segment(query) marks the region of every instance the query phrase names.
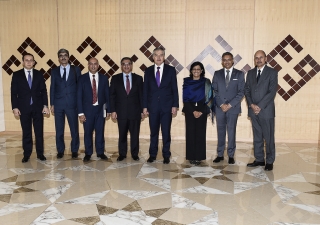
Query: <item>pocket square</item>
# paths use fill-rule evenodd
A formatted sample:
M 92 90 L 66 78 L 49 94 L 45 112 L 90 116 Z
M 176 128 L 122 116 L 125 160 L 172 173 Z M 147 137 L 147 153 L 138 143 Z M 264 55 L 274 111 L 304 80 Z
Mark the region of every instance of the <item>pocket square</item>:
M 239 80 L 237 79 L 232 79 L 235 80 Z

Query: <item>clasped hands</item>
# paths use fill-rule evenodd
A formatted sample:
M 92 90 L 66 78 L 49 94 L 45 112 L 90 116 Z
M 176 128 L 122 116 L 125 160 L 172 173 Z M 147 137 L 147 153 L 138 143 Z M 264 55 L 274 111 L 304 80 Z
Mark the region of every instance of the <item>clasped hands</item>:
M 143 117 L 147 117 L 149 114 L 148 110 L 146 109 L 148 108 L 143 108 L 143 113 L 141 113 L 145 116 Z M 177 107 L 172 107 L 172 112 L 171 112 L 173 116 L 177 115 Z
M 221 108 L 223 112 L 227 112 L 232 106 L 229 104 L 223 104 L 219 107 Z
M 256 115 L 258 115 L 260 113 L 261 109 L 258 105 L 252 104 L 250 106 L 255 114 Z

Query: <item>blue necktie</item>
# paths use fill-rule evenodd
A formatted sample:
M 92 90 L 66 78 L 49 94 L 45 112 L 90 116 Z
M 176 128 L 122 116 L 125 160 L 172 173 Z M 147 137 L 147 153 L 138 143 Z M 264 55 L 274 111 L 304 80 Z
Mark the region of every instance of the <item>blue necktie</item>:
M 28 81 L 29 87 L 31 90 L 32 84 L 31 71 L 28 71 Z M 30 105 L 32 105 L 33 104 L 32 97 L 31 97 L 30 101 Z

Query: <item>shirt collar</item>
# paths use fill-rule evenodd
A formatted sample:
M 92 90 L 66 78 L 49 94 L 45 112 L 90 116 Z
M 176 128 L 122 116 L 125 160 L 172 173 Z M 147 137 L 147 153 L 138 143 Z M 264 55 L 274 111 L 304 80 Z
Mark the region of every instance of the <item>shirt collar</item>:
M 159 66 L 155 64 L 154 65 L 156 70 L 158 66 L 159 68 L 160 66 L 160 70 L 163 69 L 164 65 L 164 63 L 163 63 Z
M 62 65 L 60 65 L 61 70 L 62 69 L 71 67 L 70 66 L 70 64 L 66 64 L 68 65 L 65 67 Z
M 29 69 L 31 70 L 25 68 L 24 67 L 24 71 L 27 75 L 29 70 L 30 71 L 31 71 L 31 75 L 33 71 L 33 68 Z
M 265 66 L 265 64 L 261 69 L 257 68 L 257 74 L 259 69 L 260 70 L 262 74 L 263 69 L 264 71 Z

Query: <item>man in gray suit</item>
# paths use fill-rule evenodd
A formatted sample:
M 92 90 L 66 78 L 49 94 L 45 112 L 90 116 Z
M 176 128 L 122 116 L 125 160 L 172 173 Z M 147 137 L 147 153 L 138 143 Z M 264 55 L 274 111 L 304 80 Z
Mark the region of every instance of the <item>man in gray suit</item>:
M 255 162 L 246 164 L 248 167 L 265 166 L 265 170 L 272 170 L 275 159 L 275 141 L 274 137 L 275 117 L 275 106 L 274 99 L 277 91 L 278 83 L 278 72 L 272 68 L 268 67 L 266 64 L 267 58 L 265 52 L 259 49 L 254 55 L 254 59 L 256 67 L 248 72 L 246 81 L 245 92 L 246 100 L 249 108 L 248 111 L 248 115 L 251 119 L 253 132 L 254 150 Z M 266 157 L 264 157 L 264 140 L 266 143 Z
M 217 163 L 224 159 L 224 153 L 226 142 L 226 132 L 228 132 L 228 144 L 227 151 L 229 159 L 228 162 L 230 164 L 235 164 L 234 155 L 236 148 L 236 128 L 237 124 L 238 116 L 241 112 L 241 101 L 244 95 L 244 85 L 245 87 L 244 73 L 238 70 L 233 67 L 233 55 L 229 52 L 225 52 L 222 56 L 222 65 L 224 68 L 220 70 L 215 72 L 212 83 L 215 94 L 216 105 L 215 114 L 216 112 L 217 130 L 218 135 L 217 156 L 212 162 Z

